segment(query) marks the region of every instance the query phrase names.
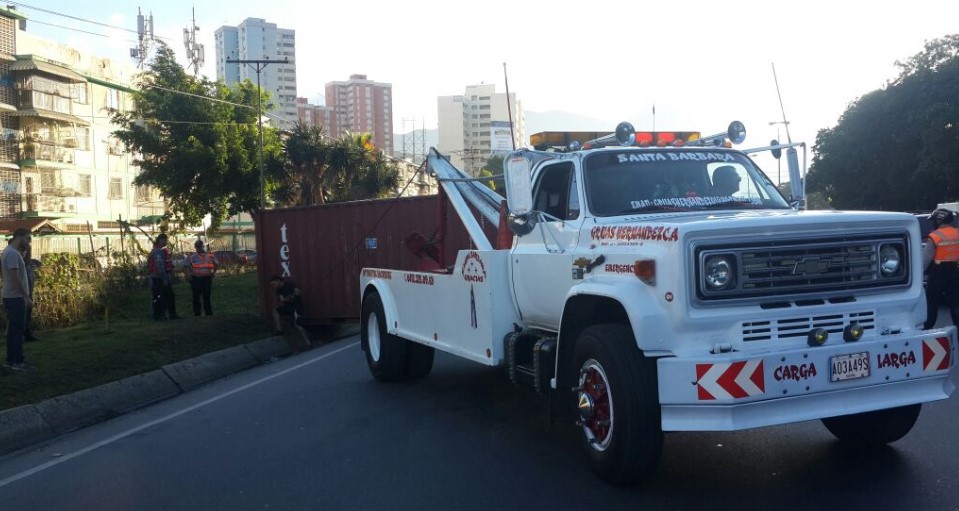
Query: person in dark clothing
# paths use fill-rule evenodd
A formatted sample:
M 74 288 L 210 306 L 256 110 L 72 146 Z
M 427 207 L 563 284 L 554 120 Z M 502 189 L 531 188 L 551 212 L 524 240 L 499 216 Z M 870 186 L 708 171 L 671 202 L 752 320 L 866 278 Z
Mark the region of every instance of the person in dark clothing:
M 0 267 L 2 267 L 2 286 L 0 290 L 7 321 L 7 351 L 5 367 L 14 371 L 31 371 L 35 369 L 25 362 L 23 350 L 24 334 L 27 310 L 32 304 L 29 294 L 29 285 L 27 280 L 26 265 L 23 259 L 22 254 L 30 249 L 31 241 L 31 234 L 29 230 L 24 228 L 17 228 L 14 232 L 11 240 L 0 256 Z
M 176 313 L 175 302 L 175 296 L 172 289 L 173 269 L 172 256 L 167 246 L 168 237 L 164 232 L 157 236 L 149 256 L 148 266 L 151 282 L 151 290 L 153 309 L 153 316 L 155 320 L 165 319 L 163 312 L 167 311 L 170 319 L 179 319 Z
M 37 270 L 41 264 L 39 261 L 32 258 L 32 249 L 28 247 L 23 254 L 26 267 L 28 286 L 28 292 L 31 303 L 27 310 L 24 339 L 25 342 L 34 342 L 40 340 L 33 334 L 32 321 L 34 291 L 36 284 L 36 274 Z
M 274 276 L 271 280 L 271 284 L 276 289 L 278 305 L 274 310 L 273 315 L 276 327 L 278 333 L 282 331 L 282 319 L 292 319 L 294 325 L 297 325 L 299 319 L 303 314 L 303 305 L 299 290 L 296 285 L 292 280 L 283 278 L 279 276 Z

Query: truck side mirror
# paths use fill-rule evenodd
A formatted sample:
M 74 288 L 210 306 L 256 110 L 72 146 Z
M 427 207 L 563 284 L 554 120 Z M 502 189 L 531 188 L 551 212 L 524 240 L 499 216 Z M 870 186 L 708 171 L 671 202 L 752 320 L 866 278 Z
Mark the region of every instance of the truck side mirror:
M 777 160 L 781 158 L 782 154 L 782 148 L 776 148 L 771 150 L 771 153 L 773 157 Z M 779 145 L 779 141 L 773 138 L 770 142 L 770 146 L 777 146 Z
M 529 213 L 521 215 L 517 215 L 510 213 L 507 218 L 507 225 L 511 232 L 518 236 L 523 236 L 530 233 L 535 228 L 535 223 L 536 215 Z
M 803 189 L 802 177 L 800 174 L 800 168 L 797 150 L 793 147 L 791 147 L 786 150 L 787 165 L 789 173 L 792 197 L 793 200 L 799 200 L 803 199 Z
M 531 172 L 529 160 L 521 154 L 514 153 L 508 157 L 504 165 L 507 199 L 510 214 L 518 217 L 527 215 L 533 210 L 531 182 Z

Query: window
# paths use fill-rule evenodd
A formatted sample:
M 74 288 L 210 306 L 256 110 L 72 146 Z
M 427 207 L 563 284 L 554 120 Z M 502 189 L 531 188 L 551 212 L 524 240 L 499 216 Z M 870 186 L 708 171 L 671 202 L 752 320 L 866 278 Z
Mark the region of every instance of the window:
M 122 178 L 111 178 L 109 185 L 109 199 L 123 199 L 123 185 Z
M 106 94 L 106 107 L 112 109 L 120 109 L 120 91 L 115 89 L 107 89 Z
M 90 133 L 89 128 L 74 128 L 63 131 L 62 130 L 60 139 L 63 146 L 69 148 L 74 148 L 82 150 L 89 150 L 89 143 Z
M 82 104 L 89 104 L 88 93 L 88 87 L 86 83 L 78 83 L 74 85 L 73 96 L 76 102 Z
M 78 189 L 80 196 L 85 197 L 90 197 L 92 194 L 92 179 L 90 174 L 78 174 Z
M 578 195 L 572 162 L 565 162 L 546 167 L 542 172 L 534 197 L 534 209 L 561 220 L 572 220 L 578 218 L 580 212 Z
M 38 108 L 57 111 L 57 112 L 70 114 L 73 111 L 71 110 L 72 102 L 71 98 L 59 96 L 37 91 L 32 91 L 32 102 L 34 108 Z
M 59 184 L 59 176 L 56 170 L 52 169 L 41 169 L 40 172 L 41 192 L 46 193 L 50 193 L 56 190 Z
M 152 197 L 152 191 L 150 187 L 142 185 L 136 187 L 135 191 L 136 195 L 135 195 L 137 203 L 143 203 L 151 201 Z

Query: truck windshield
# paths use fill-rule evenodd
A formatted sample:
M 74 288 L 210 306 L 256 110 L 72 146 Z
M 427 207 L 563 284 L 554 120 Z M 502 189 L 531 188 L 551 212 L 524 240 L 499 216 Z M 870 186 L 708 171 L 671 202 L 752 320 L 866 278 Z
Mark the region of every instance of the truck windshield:
M 722 209 L 788 209 L 789 205 L 769 179 L 742 153 L 720 149 L 647 149 L 597 152 L 586 157 L 583 165 L 587 198 L 590 209 L 595 216 L 614 216 L 638 212 L 715 210 Z

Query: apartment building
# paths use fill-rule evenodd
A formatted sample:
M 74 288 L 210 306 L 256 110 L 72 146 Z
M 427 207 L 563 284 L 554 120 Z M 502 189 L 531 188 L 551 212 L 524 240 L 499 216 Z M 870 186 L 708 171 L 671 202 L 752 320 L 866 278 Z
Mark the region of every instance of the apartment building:
M 257 84 L 257 73 L 254 67 L 247 64 L 226 62 L 229 60 L 277 60 L 275 64 L 271 63 L 262 68 L 259 76 L 261 89 L 268 91 L 276 105 L 267 112 L 275 125 L 288 128 L 298 119 L 295 38 L 295 30 L 278 28 L 275 24 L 259 18 L 247 18 L 237 26 L 222 26 L 215 31 L 215 50 L 217 79 L 231 85 L 248 79 Z
M 478 172 L 492 155 L 501 154 L 526 145 L 525 120 L 522 104 L 515 93 L 509 93 L 509 104 L 506 93 L 495 93 L 495 84 L 466 86 L 465 95 L 438 96 L 438 150 L 449 156 L 454 165 L 470 174 Z
M 333 133 L 332 128 L 333 109 L 324 105 L 315 105 L 309 102 L 307 98 L 296 98 L 297 118 L 300 122 L 310 125 L 320 127 L 325 135 L 329 136 Z
M 371 133 L 374 146 L 389 155 L 393 155 L 392 84 L 370 81 L 365 74 L 354 74 L 346 81 L 336 81 L 325 84 L 325 104 L 332 110 L 331 135 L 337 137 L 346 132 Z
M 62 44 L 34 36 L 17 24 L 24 18 L 15 11 L 0 8 L 0 125 L 3 129 L 0 144 L 0 217 L 45 219 L 57 230 L 66 232 L 115 231 L 120 227 L 116 219 L 132 220 L 164 214 L 164 202 L 157 191 L 148 187 L 132 187 L 139 170 L 132 158 L 112 135 L 117 126 L 110 124 L 109 109 L 131 110 L 133 106 L 130 86 L 136 68 L 88 54 Z

